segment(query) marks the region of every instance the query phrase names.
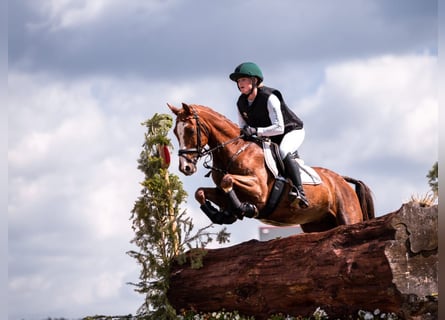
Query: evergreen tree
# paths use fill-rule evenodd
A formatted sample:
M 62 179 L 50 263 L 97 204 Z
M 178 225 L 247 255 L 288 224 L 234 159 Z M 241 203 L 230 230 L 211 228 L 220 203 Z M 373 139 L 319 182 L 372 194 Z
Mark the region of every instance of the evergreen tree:
M 172 147 L 171 142 L 167 135 L 173 124 L 172 118 L 165 114 L 155 114 L 152 118 L 142 123 L 147 129 L 143 146 L 138 162 L 138 167 L 145 175 L 145 179 L 142 183 L 141 195 L 137 200 L 132 211 L 132 225 L 135 235 L 131 242 L 138 247 L 140 251 L 128 251 L 129 255 L 135 258 L 142 268 L 138 283 L 131 283 L 136 287 L 136 291 L 146 296 L 145 301 L 137 312 L 138 316 L 145 319 L 167 320 L 176 319 L 176 312 L 169 302 L 167 296 L 169 286 L 170 266 L 175 259 L 184 260 L 186 250 L 195 249 L 192 264 L 199 267 L 202 256 L 199 254 L 206 245 L 213 240 L 211 236 L 215 235 L 220 243 L 228 241 L 229 234 L 223 229 L 217 233 L 207 231 L 210 226 L 200 229 L 196 234 L 192 235 L 193 226 L 192 219 L 186 215 L 186 211 L 181 211 L 180 205 L 186 201 L 187 194 L 183 188 L 182 183 L 176 175 L 169 173 L 168 168 L 168 162 L 165 157 L 168 153 L 167 147 Z
M 428 172 L 427 176 L 429 185 L 431 188 L 431 189 L 435 196 L 438 196 L 438 162 L 436 161 L 433 165 L 430 171 Z

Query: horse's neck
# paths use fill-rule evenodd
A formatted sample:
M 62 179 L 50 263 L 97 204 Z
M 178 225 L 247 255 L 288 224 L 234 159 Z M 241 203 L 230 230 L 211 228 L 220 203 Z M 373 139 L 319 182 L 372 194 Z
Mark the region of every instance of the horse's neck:
M 215 149 L 213 153 L 213 165 L 218 168 L 228 171 L 228 167 L 236 172 L 238 167 L 242 167 L 245 172 L 244 160 L 240 160 L 246 157 L 246 152 L 242 152 L 245 148 L 246 144 L 251 145 L 252 143 L 243 139 L 236 139 L 240 137 L 240 127 L 225 117 L 217 113 L 207 113 L 205 116 L 205 124 L 209 132 L 207 145 L 212 149 Z M 254 150 L 249 148 L 249 155 Z M 204 114 L 202 118 L 204 119 Z
M 224 143 L 232 139 L 237 137 L 239 134 L 239 130 L 238 126 L 226 118 L 218 114 L 209 116 L 207 121 L 208 123 L 208 129 L 210 130 L 209 143 L 209 147 L 215 147 L 220 144 Z

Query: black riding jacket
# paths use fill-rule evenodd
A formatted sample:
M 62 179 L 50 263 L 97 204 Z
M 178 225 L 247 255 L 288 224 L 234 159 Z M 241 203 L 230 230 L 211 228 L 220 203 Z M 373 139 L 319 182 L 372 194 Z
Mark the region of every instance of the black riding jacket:
M 271 123 L 267 107 L 267 103 L 270 95 L 275 94 L 281 103 L 281 111 L 283 115 L 284 123 L 285 127 L 284 134 L 270 137 L 272 141 L 279 144 L 281 141 L 284 135 L 290 131 L 303 128 L 303 122 L 285 103 L 281 93 L 276 89 L 264 86 L 258 88 L 256 97 L 252 104 L 249 106 L 247 96 L 243 94 L 239 97 L 237 104 L 238 110 L 241 115 L 247 124 L 252 127 L 266 127 L 271 125 Z

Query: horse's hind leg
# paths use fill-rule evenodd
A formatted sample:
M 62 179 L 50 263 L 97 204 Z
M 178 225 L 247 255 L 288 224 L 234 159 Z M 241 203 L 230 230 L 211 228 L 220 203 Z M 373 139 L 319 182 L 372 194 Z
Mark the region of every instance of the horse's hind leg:
M 306 233 L 315 232 L 321 232 L 329 230 L 336 227 L 338 224 L 335 217 L 330 213 L 328 213 L 324 218 L 320 220 L 315 222 L 311 222 L 303 224 L 300 225 L 301 229 Z

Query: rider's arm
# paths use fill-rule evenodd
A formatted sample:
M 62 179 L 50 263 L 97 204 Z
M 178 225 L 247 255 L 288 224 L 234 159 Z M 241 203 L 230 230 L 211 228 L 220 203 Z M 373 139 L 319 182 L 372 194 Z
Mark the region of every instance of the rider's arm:
M 240 128 L 242 128 L 247 125 L 246 121 L 245 120 L 242 116 L 241 113 L 238 112 L 238 123 Z
M 267 127 L 261 127 L 257 128 L 258 136 L 272 136 L 279 135 L 284 133 L 284 127 L 285 129 L 283 115 L 281 111 L 281 104 L 279 100 L 276 95 L 272 94 L 268 97 L 267 107 L 271 124 L 271 125 Z

